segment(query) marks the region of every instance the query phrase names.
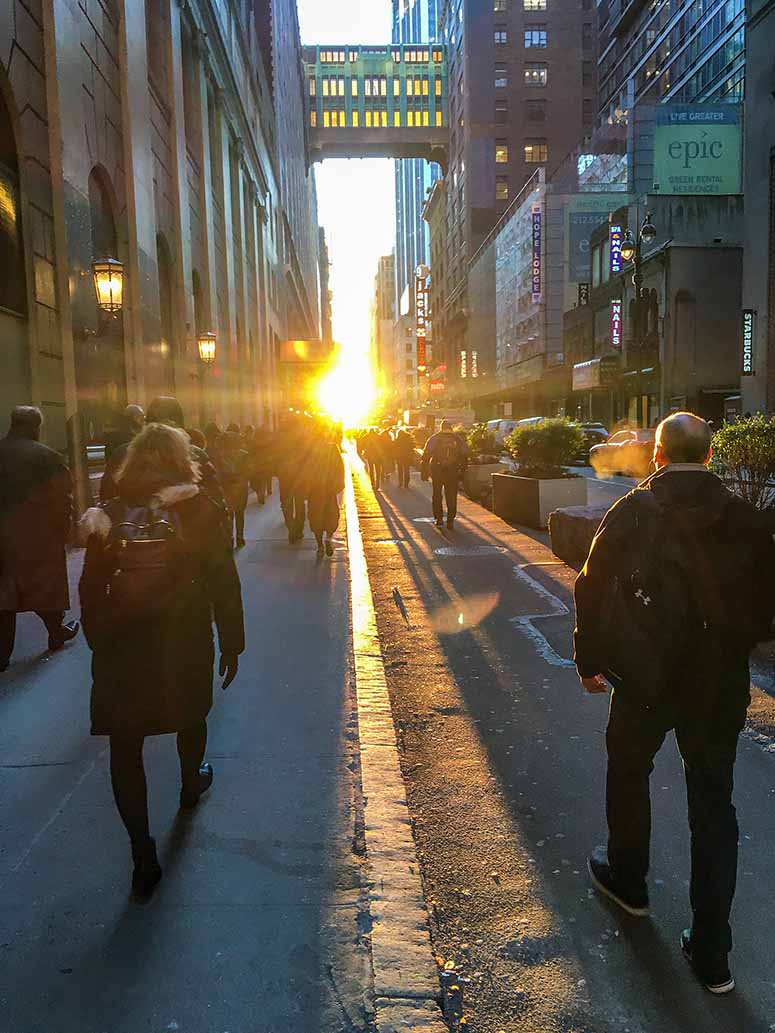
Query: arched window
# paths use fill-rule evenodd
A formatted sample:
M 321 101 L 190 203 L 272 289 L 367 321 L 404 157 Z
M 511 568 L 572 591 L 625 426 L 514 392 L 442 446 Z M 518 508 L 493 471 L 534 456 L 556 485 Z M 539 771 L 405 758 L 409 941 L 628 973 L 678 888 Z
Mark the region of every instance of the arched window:
M 102 260 L 106 258 L 118 258 L 116 232 L 112 206 L 104 175 L 99 168 L 94 168 L 90 174 L 88 184 L 91 225 L 92 255 L 93 260 Z
M 176 341 L 173 302 L 173 273 L 171 257 L 167 243 L 164 237 L 160 233 L 157 237 L 157 256 L 160 298 L 160 324 L 161 344 L 160 353 L 163 359 L 173 359 L 176 353 Z
M 26 283 L 22 236 L 18 156 L 10 112 L 0 91 L 0 271 L 0 306 L 22 315 L 27 313 Z

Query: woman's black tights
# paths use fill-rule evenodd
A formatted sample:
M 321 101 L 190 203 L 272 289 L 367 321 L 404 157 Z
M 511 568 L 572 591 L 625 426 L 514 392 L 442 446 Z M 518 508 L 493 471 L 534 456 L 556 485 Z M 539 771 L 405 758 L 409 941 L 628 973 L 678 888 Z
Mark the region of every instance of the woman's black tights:
M 143 761 L 144 736 L 131 735 L 111 735 L 110 740 L 110 767 L 112 787 L 118 811 L 132 843 L 142 843 L 149 838 L 149 829 L 146 776 Z M 207 724 L 203 721 L 180 730 L 177 737 L 177 747 L 180 760 L 182 781 L 187 781 L 195 776 L 203 761 L 207 739 Z

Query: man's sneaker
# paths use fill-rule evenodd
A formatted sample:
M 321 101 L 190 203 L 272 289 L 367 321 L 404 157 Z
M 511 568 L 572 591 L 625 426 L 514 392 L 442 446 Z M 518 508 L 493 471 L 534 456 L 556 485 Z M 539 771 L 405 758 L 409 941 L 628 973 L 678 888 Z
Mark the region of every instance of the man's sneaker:
M 702 985 L 711 993 L 715 995 L 723 995 L 735 990 L 735 981 L 731 974 L 726 957 L 711 965 L 700 964 L 695 958 L 691 942 L 691 933 L 688 928 L 681 933 L 681 946 L 683 953 Z
M 596 851 L 588 859 L 588 870 L 593 884 L 600 893 L 607 897 L 629 914 L 636 917 L 644 917 L 649 915 L 649 902 L 647 893 L 635 896 L 622 890 L 616 883 L 613 877 L 608 863 L 601 854 Z
M 77 620 L 62 625 L 55 635 L 50 635 L 48 645 L 49 651 L 57 651 L 63 648 L 65 644 L 69 642 L 76 637 L 80 629 L 80 624 Z

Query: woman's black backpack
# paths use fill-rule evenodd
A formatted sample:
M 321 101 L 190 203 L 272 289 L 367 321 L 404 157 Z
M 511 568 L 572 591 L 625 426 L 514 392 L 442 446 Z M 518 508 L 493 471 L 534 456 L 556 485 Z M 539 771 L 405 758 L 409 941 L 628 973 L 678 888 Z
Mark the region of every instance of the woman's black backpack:
M 112 569 L 107 582 L 106 599 L 110 621 L 151 617 L 168 609 L 184 575 L 182 530 L 180 518 L 174 508 L 162 509 L 150 506 L 131 506 L 124 504 L 122 514 L 113 514 L 113 523 L 107 542 L 108 554 Z

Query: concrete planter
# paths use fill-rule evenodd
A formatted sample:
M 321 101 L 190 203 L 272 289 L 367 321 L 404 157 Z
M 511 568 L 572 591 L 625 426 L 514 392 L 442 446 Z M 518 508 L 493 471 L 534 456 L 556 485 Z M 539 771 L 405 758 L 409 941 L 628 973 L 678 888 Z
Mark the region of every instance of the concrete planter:
M 493 511 L 507 522 L 542 529 L 547 527 L 549 515 L 558 508 L 573 506 L 585 506 L 587 502 L 587 479 L 582 477 L 573 477 L 557 479 L 538 479 L 498 473 L 492 475 L 493 493 Z
M 507 469 L 505 465 L 499 462 L 493 464 L 471 465 L 467 467 L 463 479 L 463 487 L 465 494 L 476 502 L 491 491 L 491 477 L 493 473 L 503 473 Z
M 549 529 L 552 552 L 565 562 L 578 569 L 585 563 L 593 539 L 607 511 L 606 506 L 585 506 L 558 509 L 551 513 L 549 520 Z

